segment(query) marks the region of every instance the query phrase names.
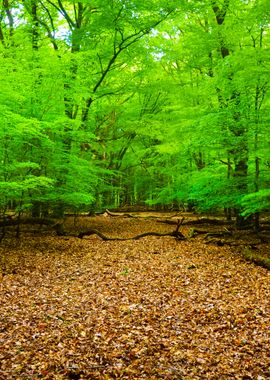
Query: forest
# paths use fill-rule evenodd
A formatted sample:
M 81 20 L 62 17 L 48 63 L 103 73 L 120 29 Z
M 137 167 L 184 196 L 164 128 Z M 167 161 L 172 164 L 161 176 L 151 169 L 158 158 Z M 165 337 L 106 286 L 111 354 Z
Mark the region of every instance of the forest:
M 270 316 L 270 133 L 270 0 L 1 0 L 0 5 L 0 331 L 0 380 L 136 379 L 201 380 L 266 380 L 270 378 L 269 336 Z
M 259 213 L 269 209 L 270 197 L 270 167 L 268 126 L 269 120 L 269 20 L 270 14 L 268 0 L 178 1 L 106 1 L 26 1 L 4 0 L 1 7 L 0 30 L 1 77 L 0 196 L 1 217 L 5 218 L 12 210 L 17 215 L 29 211 L 34 216 L 95 211 L 132 205 L 146 205 L 169 209 L 180 209 L 215 212 L 225 210 L 229 218 L 235 215 L 240 226 L 251 214 L 258 221 Z

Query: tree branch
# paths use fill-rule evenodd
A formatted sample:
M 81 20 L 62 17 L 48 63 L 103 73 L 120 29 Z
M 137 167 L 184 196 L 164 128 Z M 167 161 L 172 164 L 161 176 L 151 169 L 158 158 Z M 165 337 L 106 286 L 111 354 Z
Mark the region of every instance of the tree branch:
M 10 30 L 9 28 L 9 31 L 11 37 L 12 37 L 14 33 L 14 21 L 13 16 L 11 12 L 10 7 L 9 0 L 3 0 L 3 6 L 5 10 L 6 15 L 8 20 Z
M 72 30 L 76 27 L 76 25 L 73 20 L 72 20 L 63 6 L 63 5 L 61 1 L 62 0 L 58 0 L 58 6 L 52 1 L 50 0 L 46 0 L 65 18 L 65 19 L 67 22 L 71 31 Z

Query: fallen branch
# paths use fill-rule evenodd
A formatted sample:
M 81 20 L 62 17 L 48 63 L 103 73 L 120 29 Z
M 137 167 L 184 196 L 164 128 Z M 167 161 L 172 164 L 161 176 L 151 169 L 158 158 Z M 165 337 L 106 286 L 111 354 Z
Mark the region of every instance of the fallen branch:
M 106 209 L 104 214 L 106 215 L 106 214 L 112 217 L 124 217 L 135 218 L 138 216 L 131 215 L 133 214 L 125 213 L 116 213 L 112 212 L 107 209 Z
M 213 237 L 219 237 L 228 236 L 232 236 L 232 232 L 227 229 L 223 230 L 225 231 L 214 232 L 210 232 L 206 234 L 205 239 Z
M 85 236 L 97 235 L 99 237 L 104 241 L 118 241 L 137 240 L 147 236 L 154 236 L 161 237 L 170 236 L 174 237 L 178 240 L 184 240 L 186 239 L 184 235 L 180 232 L 179 231 L 175 231 L 167 233 L 150 232 L 146 232 L 129 238 L 109 237 L 97 230 L 90 230 L 82 232 L 76 237 L 83 239 L 82 238 Z
M 230 243 L 229 242 L 225 242 L 225 240 L 223 239 L 216 239 L 215 238 L 208 240 L 204 241 L 205 244 L 213 244 L 219 246 L 224 246 L 225 244 L 230 245 Z
M 219 225 L 224 225 L 229 224 L 229 222 L 224 220 L 217 219 L 201 218 L 199 219 L 193 220 L 189 220 L 185 222 L 185 225 L 195 225 L 202 224 Z
M 174 237 L 178 240 L 184 240 L 186 239 L 184 235 L 180 232 L 179 233 L 179 229 L 183 222 L 184 218 L 183 219 L 178 221 L 177 228 L 172 232 L 165 233 L 151 232 L 146 232 L 129 238 L 109 237 L 105 235 L 99 231 L 95 229 L 91 229 L 83 232 L 80 232 L 77 237 L 82 239 L 85 236 L 97 235 L 99 237 L 104 241 L 118 241 L 137 240 L 147 236 L 154 236 L 161 237 L 170 236 Z
M 177 225 L 177 221 L 175 220 L 171 220 L 167 219 L 163 220 L 162 219 L 158 219 L 157 221 L 158 223 L 162 223 L 172 225 Z
M 81 239 L 85 236 L 97 235 L 99 237 L 104 241 L 108 241 L 117 240 L 121 241 L 124 240 L 129 240 L 125 238 L 116 238 L 108 237 L 99 231 L 94 229 L 92 229 L 90 230 L 84 231 L 79 233 L 77 237 Z
M 161 219 L 157 221 L 159 222 L 163 222 L 162 221 L 160 216 L 150 215 L 139 215 L 127 213 L 113 212 L 112 212 L 107 209 L 106 209 L 103 215 L 108 215 L 112 217 L 121 217 L 134 218 L 151 219 Z M 170 224 L 177 224 L 177 221 L 172 221 L 172 223 L 167 223 Z M 171 218 L 179 216 L 178 214 L 174 214 L 176 215 L 172 215 Z M 165 221 L 164 223 L 166 223 Z M 167 216 L 166 217 L 167 219 Z

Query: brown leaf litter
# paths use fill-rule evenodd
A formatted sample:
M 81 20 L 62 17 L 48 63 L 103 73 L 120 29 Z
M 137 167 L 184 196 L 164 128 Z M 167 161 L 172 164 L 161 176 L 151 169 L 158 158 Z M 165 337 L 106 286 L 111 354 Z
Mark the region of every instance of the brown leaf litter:
M 38 380 L 99 379 L 183 379 L 187 380 L 202 379 L 246 379 L 265 380 L 270 378 L 270 272 L 245 261 L 235 252 L 233 247 L 206 245 L 201 239 L 177 241 L 171 237 L 148 237 L 133 241 L 102 241 L 96 235 L 83 238 L 49 236 L 40 232 L 35 235 L 25 233 L 19 241 L 12 239 L 3 241 L 0 247 L 2 274 L 0 285 L 0 379 Z M 148 231 L 169 232 L 171 227 L 146 219 L 105 218 L 100 217 L 82 219 L 77 224 L 98 229 L 107 235 L 128 237 Z

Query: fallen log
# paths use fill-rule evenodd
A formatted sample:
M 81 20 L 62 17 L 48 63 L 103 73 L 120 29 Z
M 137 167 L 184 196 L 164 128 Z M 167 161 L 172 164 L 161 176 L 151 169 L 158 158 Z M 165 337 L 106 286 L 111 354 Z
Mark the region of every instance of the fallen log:
M 203 218 L 199 218 L 201 219 L 189 220 L 188 220 L 183 224 L 188 225 L 198 225 L 202 224 L 219 225 L 227 225 L 231 223 L 225 220 L 215 219 Z
M 213 232 L 208 232 L 205 237 L 205 239 L 215 237 L 232 236 L 232 232 L 227 229 L 223 230 L 225 231 Z
M 165 233 L 151 232 L 147 232 L 128 238 L 109 237 L 105 235 L 99 231 L 95 229 L 91 229 L 83 232 L 80 232 L 77 237 L 82 239 L 84 236 L 88 236 L 95 235 L 99 236 L 102 240 L 107 241 L 113 241 L 118 240 L 116 241 L 136 240 L 148 236 L 156 236 L 160 237 L 169 236 L 175 237 L 178 240 L 184 240 L 186 239 L 184 235 L 180 232 L 179 233 L 179 229 L 182 224 L 184 220 L 184 217 L 182 220 L 178 220 L 178 222 L 175 230 L 171 232 Z
M 77 237 L 82 239 L 85 236 L 97 235 L 99 237 L 104 241 L 121 241 L 134 240 L 138 240 L 144 237 L 149 236 L 153 236 L 162 237 L 169 236 L 174 237 L 178 240 L 184 240 L 186 239 L 184 235 L 181 232 L 177 231 L 170 232 L 166 233 L 150 232 L 146 232 L 129 238 L 109 237 L 105 235 L 99 231 L 94 229 L 93 229 L 79 233 Z
M 160 223 L 172 225 L 177 225 L 177 221 L 176 220 L 172 220 L 164 219 L 166 220 L 158 219 L 157 222 Z
M 103 215 L 106 215 L 104 216 L 108 215 L 112 217 L 123 217 L 136 218 L 137 216 L 127 213 L 118 213 L 112 212 L 107 209 L 106 209 Z
M 137 240 L 147 236 L 154 236 L 161 237 L 170 236 L 175 238 L 178 240 L 186 240 L 185 236 L 178 230 L 182 224 L 184 219 L 178 220 L 176 228 L 174 231 L 166 233 L 152 232 L 147 232 L 128 238 L 114 237 L 110 237 L 105 235 L 98 230 L 94 229 L 83 231 L 77 234 L 70 233 L 64 230 L 63 224 L 53 219 L 47 218 L 23 218 L 21 219 L 11 219 L 0 222 L 0 227 L 15 226 L 28 224 L 32 225 L 49 226 L 56 231 L 57 236 L 73 236 L 81 239 L 85 236 L 97 235 L 99 237 L 104 241 L 116 241 Z
M 104 216 L 119 217 L 133 218 L 150 219 L 160 219 L 158 222 L 162 222 L 162 220 L 160 218 L 162 218 L 161 216 L 151 215 L 140 215 L 127 213 L 113 212 L 107 209 L 106 209 L 104 213 L 103 214 Z M 172 215 L 171 218 L 179 216 L 179 214 L 174 214 L 176 215 Z M 167 223 L 170 224 L 177 224 L 177 221 L 172 221 L 172 223 Z M 164 223 L 166 223 L 165 221 Z M 166 217 L 167 219 L 167 216 Z
M 57 235 L 60 236 L 65 234 L 63 228 L 63 223 L 59 223 L 59 222 L 53 219 L 47 218 L 18 218 L 14 219 L 5 219 L 0 221 L 0 227 L 9 227 L 23 225 L 39 225 L 40 227 L 45 226 L 49 226 L 56 231 Z
M 52 226 L 56 224 L 57 223 L 56 220 L 48 218 L 41 218 L 36 217 L 32 218 L 8 218 L 0 221 L 0 227 L 5 226 L 14 226 L 20 224 L 35 224 Z
M 205 230 L 199 230 L 194 228 L 190 228 L 188 235 L 189 238 L 193 238 L 200 234 L 206 234 L 209 232 Z
M 119 240 L 127 240 L 124 238 L 116 238 L 108 237 L 101 232 L 95 229 L 91 229 L 89 230 L 80 232 L 76 237 L 80 238 L 81 239 L 85 236 L 97 235 L 99 237 L 104 241 Z

